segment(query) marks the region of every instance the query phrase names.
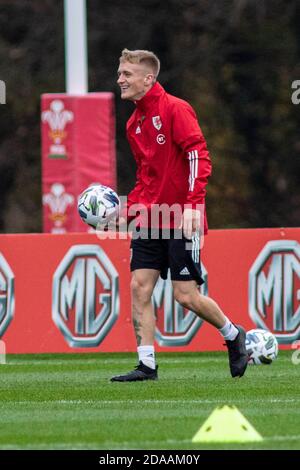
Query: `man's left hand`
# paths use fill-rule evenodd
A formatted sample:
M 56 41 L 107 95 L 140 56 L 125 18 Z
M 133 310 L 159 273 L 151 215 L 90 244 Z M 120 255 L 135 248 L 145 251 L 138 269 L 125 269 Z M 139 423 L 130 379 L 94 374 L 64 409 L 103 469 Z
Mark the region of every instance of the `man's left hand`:
M 194 233 L 200 230 L 200 225 L 201 215 L 200 211 L 194 209 L 186 208 L 183 213 L 182 220 L 182 224 L 184 236 L 188 239 L 191 239 Z

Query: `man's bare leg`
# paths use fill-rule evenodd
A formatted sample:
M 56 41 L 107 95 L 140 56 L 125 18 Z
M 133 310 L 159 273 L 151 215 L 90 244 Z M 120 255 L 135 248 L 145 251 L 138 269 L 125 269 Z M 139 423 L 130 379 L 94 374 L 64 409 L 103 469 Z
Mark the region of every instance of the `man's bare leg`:
M 235 326 L 224 314 L 216 302 L 212 299 L 201 294 L 198 289 L 195 281 L 173 281 L 173 286 L 175 299 L 183 306 L 196 313 L 201 318 L 217 328 L 221 334 L 225 339 L 229 354 L 229 360 L 231 373 L 233 377 L 240 376 L 244 374 L 248 363 L 248 359 L 245 344 L 245 332 L 243 328 L 239 326 Z
M 154 347 L 155 325 L 156 323 L 152 301 L 151 299 L 154 288 L 160 273 L 156 270 L 152 269 L 138 269 L 132 272 L 131 286 L 132 308 L 132 318 L 136 336 L 138 356 L 140 361 L 147 366 L 153 369 L 156 368 Z
M 132 272 L 131 286 L 132 306 L 132 318 L 136 337 L 139 360 L 139 365 L 135 370 L 121 376 L 116 376 L 111 379 L 112 381 L 123 382 L 142 380 L 153 380 L 157 379 L 157 369 L 155 361 L 154 341 L 156 318 L 155 320 L 154 310 L 151 298 L 156 283 L 160 273 L 158 270 L 150 269 L 138 269 Z

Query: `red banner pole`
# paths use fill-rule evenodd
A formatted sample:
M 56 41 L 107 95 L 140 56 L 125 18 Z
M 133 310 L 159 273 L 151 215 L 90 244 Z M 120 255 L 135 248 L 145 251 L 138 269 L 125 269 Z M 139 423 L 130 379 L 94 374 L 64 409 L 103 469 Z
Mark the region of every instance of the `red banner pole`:
M 89 93 L 82 95 L 54 94 L 43 94 L 41 100 L 42 164 L 43 223 L 44 232 L 61 233 L 78 231 L 82 232 L 90 230 L 79 218 L 77 212 L 77 197 L 90 183 L 97 182 L 109 186 L 116 190 L 115 126 L 114 117 L 114 97 L 112 93 Z

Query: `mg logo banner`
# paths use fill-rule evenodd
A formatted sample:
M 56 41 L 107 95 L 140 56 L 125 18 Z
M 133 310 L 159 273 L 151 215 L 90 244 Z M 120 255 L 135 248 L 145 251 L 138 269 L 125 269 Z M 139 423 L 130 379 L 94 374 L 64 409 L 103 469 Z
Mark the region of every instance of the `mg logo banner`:
M 112 328 L 119 315 L 119 280 L 118 273 L 110 260 L 99 245 L 76 245 L 70 248 L 58 267 L 53 278 L 53 304 L 52 317 L 55 324 L 63 334 L 68 344 L 72 347 L 91 347 L 98 346 Z
M 160 277 L 153 292 L 152 301 L 154 306 L 155 314 L 157 318 L 157 324 L 155 336 L 156 340 L 160 346 L 181 346 L 189 344 L 199 329 L 203 322 L 194 312 L 185 310 L 179 303 L 174 300 L 172 284 L 170 278 L 170 272 L 167 280 L 162 280 Z M 200 292 L 205 295 L 208 295 L 207 272 L 203 264 L 201 264 L 202 272 L 202 277 L 205 282 L 200 288 Z
M 11 269 L 2 254 L 0 252 L 0 337 L 2 337 L 11 321 L 13 319 L 15 306 L 14 281 L 14 275 Z
M 300 308 L 299 304 L 300 298 L 300 246 L 297 241 L 287 240 L 269 241 L 259 255 L 250 270 L 249 275 L 249 310 L 250 316 L 256 325 L 261 328 L 273 331 L 277 338 L 279 343 L 284 344 L 288 344 L 300 338 Z

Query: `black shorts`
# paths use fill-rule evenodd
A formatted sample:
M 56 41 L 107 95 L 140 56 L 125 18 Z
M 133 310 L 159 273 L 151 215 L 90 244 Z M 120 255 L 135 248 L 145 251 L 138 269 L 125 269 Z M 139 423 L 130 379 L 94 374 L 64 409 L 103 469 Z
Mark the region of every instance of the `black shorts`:
M 138 269 L 155 269 L 160 271 L 160 275 L 163 279 L 167 279 L 168 269 L 170 270 L 172 280 L 185 281 L 195 280 L 199 286 L 204 283 L 201 274 L 200 249 L 200 242 L 198 234 L 191 239 L 193 240 L 188 240 L 182 236 L 180 239 L 175 239 L 174 230 L 170 230 L 170 239 L 164 239 L 160 229 L 158 239 L 150 238 L 150 233 L 148 238 L 141 238 L 132 239 L 131 244 L 132 253 L 130 267 L 131 271 Z

